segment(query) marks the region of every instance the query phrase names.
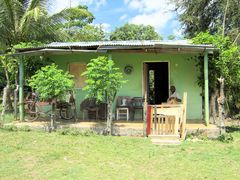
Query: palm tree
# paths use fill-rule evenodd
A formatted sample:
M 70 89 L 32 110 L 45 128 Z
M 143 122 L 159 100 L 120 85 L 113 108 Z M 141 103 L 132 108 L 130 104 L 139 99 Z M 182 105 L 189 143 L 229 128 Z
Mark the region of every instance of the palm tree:
M 0 15 L 0 41 L 1 45 L 6 45 L 4 46 L 10 47 L 15 44 L 22 42 L 26 42 L 34 40 L 40 41 L 44 41 L 49 40 L 47 41 L 55 40 L 59 37 L 59 33 L 56 33 L 56 29 L 58 25 L 57 21 L 56 21 L 48 14 L 47 9 L 47 0 L 0 0 L 0 8 L 1 6 Z
M 59 40 L 60 34 L 58 30 L 59 24 L 57 20 L 48 14 L 47 9 L 47 0 L 0 0 L 0 48 L 9 51 L 13 46 L 22 42 L 29 42 L 34 40 L 44 42 L 56 40 Z M 15 74 L 15 84 L 16 88 L 14 94 L 15 98 L 15 108 L 16 106 L 16 100 L 18 88 L 17 78 L 18 70 L 18 66 L 17 68 L 18 61 L 13 58 L 8 57 L 0 56 L 1 64 L 3 66 L 6 79 L 6 85 L 3 92 L 3 105 L 1 117 L 4 117 L 5 111 L 7 106 L 10 110 L 12 109 L 10 97 L 11 91 L 10 80 L 9 76 Z M 14 66 L 14 70 L 10 69 Z

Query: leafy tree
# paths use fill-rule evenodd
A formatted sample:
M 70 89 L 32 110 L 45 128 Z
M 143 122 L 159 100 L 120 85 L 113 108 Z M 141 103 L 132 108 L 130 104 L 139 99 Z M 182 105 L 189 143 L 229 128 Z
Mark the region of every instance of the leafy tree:
M 78 6 L 76 7 L 64 9 L 60 12 L 56 14 L 54 14 L 54 18 L 55 18 L 59 19 L 62 23 L 61 22 L 61 27 L 66 29 L 69 30 L 72 28 L 81 28 L 85 26 L 86 25 L 91 24 L 94 19 L 94 18 L 93 14 L 89 11 L 87 6 Z
M 93 14 L 89 11 L 87 6 L 77 6 L 77 7 L 65 9 L 58 13 L 54 15 L 54 19 L 58 19 L 62 24 L 58 27 L 65 33 L 65 40 L 68 41 L 75 41 L 73 42 L 80 41 L 94 41 L 103 40 L 105 36 L 104 32 L 101 27 L 97 27 L 89 24 L 93 23 L 94 18 Z
M 41 69 L 36 72 L 36 74 L 31 77 L 28 82 L 29 82 L 29 86 L 31 86 L 35 91 L 39 93 L 40 97 L 40 99 L 45 100 L 51 100 L 59 98 L 61 98 L 66 92 L 67 91 L 72 89 L 74 84 L 73 79 L 72 81 L 73 76 L 66 72 L 60 69 L 58 69 L 56 65 L 52 64 L 41 68 Z
M 74 85 L 73 76 L 66 72 L 60 69 L 58 69 L 56 65 L 52 64 L 41 68 L 41 69 L 37 71 L 35 75 L 33 75 L 29 81 L 28 80 L 30 86 L 38 93 L 39 93 L 40 99 L 43 100 L 51 101 L 52 105 L 51 127 L 51 131 L 54 127 L 54 120 L 53 116 L 55 116 L 56 102 L 57 99 L 63 97 L 67 91 L 72 89 Z
M 91 25 L 85 25 L 81 30 L 77 31 L 71 36 L 70 35 L 69 40 L 73 42 L 84 41 L 100 41 L 105 39 L 105 34 L 101 27 L 99 27 Z
M 128 24 L 128 23 L 120 27 L 115 29 L 110 35 L 110 40 L 159 40 L 163 38 L 155 31 L 154 27 L 153 27 L 149 25 L 145 26 L 146 25 L 142 25 Z
M 239 47 L 232 43 L 229 37 L 224 37 L 220 35 L 212 35 L 208 33 L 200 33 L 193 39 L 193 43 L 198 44 L 212 44 L 219 50 L 211 56 L 209 60 L 209 81 L 210 81 L 209 85 L 211 97 L 219 93 L 216 93 L 218 86 L 218 78 L 223 77 L 225 80 L 225 91 L 227 98 L 228 102 L 232 102 L 231 110 L 232 108 L 232 113 L 237 110 L 237 104 L 239 103 L 240 81 L 240 52 Z M 203 74 L 203 56 L 198 57 L 197 65 L 200 69 L 201 74 L 199 76 L 198 83 L 203 87 L 204 83 Z M 215 108 L 214 102 L 217 100 L 213 97 L 211 102 L 212 110 L 216 109 Z
M 108 109 L 107 124 L 106 132 L 107 134 L 111 134 L 112 114 L 112 104 L 115 98 L 117 92 L 119 88 L 121 88 L 122 84 L 127 82 L 123 80 L 123 76 L 121 72 L 119 72 L 119 68 L 114 67 L 114 63 L 113 60 L 111 60 L 104 56 L 99 56 L 98 58 L 94 59 L 93 59 L 87 64 L 87 68 L 86 70 L 82 75 L 87 77 L 86 84 L 87 84 L 84 88 L 88 93 L 87 97 L 93 98 L 97 98 L 95 99 L 99 102 L 105 102 L 108 104 L 107 109 Z
M 183 26 L 185 31 L 185 35 L 189 38 L 193 37 L 197 34 L 201 32 L 209 31 L 210 34 L 214 34 L 218 32 L 225 35 L 229 35 L 233 41 L 239 39 L 240 27 L 240 0 L 211 0 L 213 1 L 205 0 L 172 0 L 175 4 L 177 13 L 179 14 L 179 19 Z
M 176 36 L 171 34 L 170 36 L 169 34 L 168 38 L 167 36 L 168 40 L 172 40 L 176 39 Z

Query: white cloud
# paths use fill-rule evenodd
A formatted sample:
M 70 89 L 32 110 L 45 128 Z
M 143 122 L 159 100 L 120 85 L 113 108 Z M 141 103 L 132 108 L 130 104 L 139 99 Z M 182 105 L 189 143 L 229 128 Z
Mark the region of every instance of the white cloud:
M 160 31 L 172 17 L 170 14 L 163 14 L 160 12 L 155 12 L 153 13 L 148 13 L 140 14 L 132 18 L 129 22 L 135 24 L 139 24 L 150 25 L 156 28 L 156 30 Z
M 161 31 L 161 30 L 167 23 L 173 19 L 174 15 L 174 13 L 170 10 L 172 10 L 174 6 L 170 4 L 169 5 L 169 0 L 124 0 L 125 5 L 127 5 L 130 10 L 132 10 L 137 11 L 137 15 L 131 18 L 130 18 L 129 22 L 135 24 L 139 24 L 150 25 L 155 27 L 157 31 Z
M 60 11 L 65 8 L 69 8 L 71 5 L 71 7 L 75 7 L 79 5 L 88 5 L 86 6 L 94 5 L 96 9 L 98 9 L 102 6 L 105 6 L 107 4 L 107 0 L 51 0 L 50 3 L 52 7 L 51 8 L 51 12 L 55 13 Z
M 111 29 L 111 25 L 107 23 L 103 23 L 99 24 L 94 24 L 94 26 L 99 27 L 101 27 L 103 31 L 109 33 Z
M 123 14 L 119 19 L 122 21 L 126 19 L 128 16 L 127 14 Z

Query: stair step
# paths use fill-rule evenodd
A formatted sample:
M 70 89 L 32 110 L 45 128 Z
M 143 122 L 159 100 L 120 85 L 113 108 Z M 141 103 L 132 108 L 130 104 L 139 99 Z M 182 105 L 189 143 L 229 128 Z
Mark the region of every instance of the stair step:
M 153 139 L 151 140 L 153 144 L 160 145 L 179 145 L 180 144 L 180 140 L 165 140 Z
M 162 140 L 179 140 L 180 139 L 180 135 L 149 135 L 148 137 L 152 139 L 153 141 L 153 139 Z

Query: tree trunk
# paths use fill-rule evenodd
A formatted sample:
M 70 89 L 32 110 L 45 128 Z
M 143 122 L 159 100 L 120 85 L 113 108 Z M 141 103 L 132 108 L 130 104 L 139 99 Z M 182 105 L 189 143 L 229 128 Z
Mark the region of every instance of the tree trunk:
M 219 119 L 220 133 L 223 134 L 226 132 L 225 129 L 225 124 L 224 119 L 225 121 L 224 114 L 224 104 L 225 100 L 224 91 L 224 78 L 220 77 L 219 79 L 218 77 L 218 80 L 220 84 L 220 95 L 218 99 L 217 98 L 218 103 L 218 107 Z
M 107 102 L 107 113 L 108 111 L 107 116 L 107 122 L 106 133 L 107 135 L 111 135 L 112 133 L 111 128 L 112 130 L 112 102 L 108 101 Z
M 51 133 L 55 128 L 55 124 L 56 110 L 56 99 L 54 98 L 51 103 L 52 109 L 50 123 L 49 132 Z
M 210 102 L 211 116 L 212 116 L 211 121 L 212 124 L 216 124 L 217 120 L 216 118 L 217 118 L 216 103 L 217 98 L 218 94 L 218 90 L 216 88 L 213 93 L 212 92 Z
M 4 89 L 3 93 L 2 110 L 1 115 L 1 119 L 4 120 L 4 118 L 6 110 L 12 111 L 11 110 L 13 109 L 11 99 L 11 95 L 10 97 L 11 93 L 10 84 L 9 76 L 8 72 L 6 68 L 4 68 L 4 70 L 6 78 L 7 84 L 5 88 Z
M 6 109 L 7 101 L 7 97 L 9 86 L 8 84 L 4 89 L 3 92 L 2 106 L 1 119 L 3 122 L 4 120 L 4 118 Z
M 19 88 L 18 79 L 18 70 L 16 73 L 15 79 L 15 83 L 16 87 L 14 91 L 14 111 L 15 119 L 17 119 L 17 111 L 18 113 L 17 109 L 18 95 Z

